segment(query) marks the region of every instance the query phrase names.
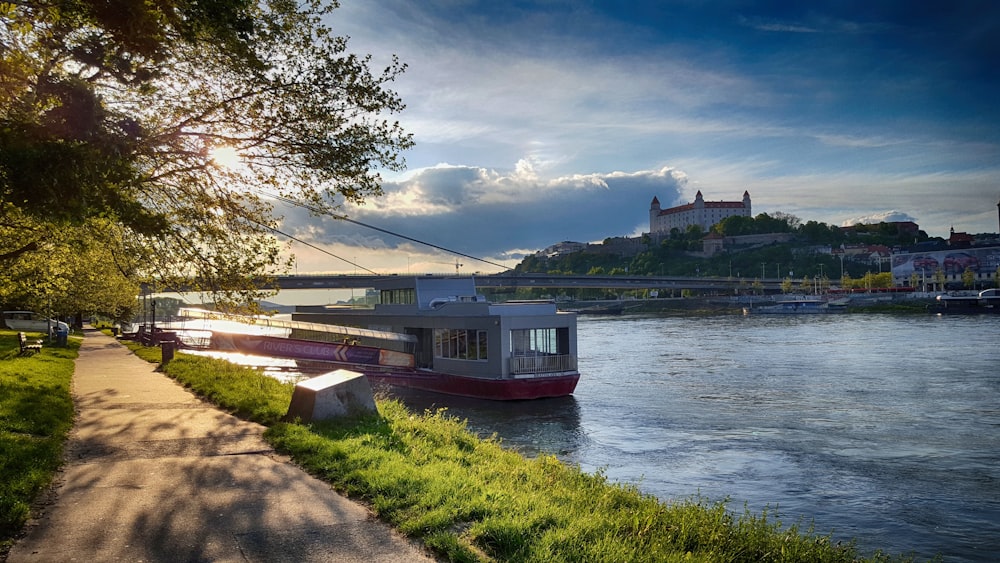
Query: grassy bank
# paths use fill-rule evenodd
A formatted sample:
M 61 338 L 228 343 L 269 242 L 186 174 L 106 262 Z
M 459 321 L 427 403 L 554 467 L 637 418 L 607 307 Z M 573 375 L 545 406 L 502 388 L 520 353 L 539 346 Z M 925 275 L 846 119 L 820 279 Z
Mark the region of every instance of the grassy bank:
M 439 412 L 415 414 L 393 400 L 379 400 L 380 416 L 344 422 L 304 425 L 279 422 L 289 403 L 293 388 L 253 370 L 179 353 L 163 370 L 195 391 L 224 408 L 269 426 L 266 436 L 278 450 L 292 456 L 296 462 L 347 495 L 367 503 L 377 515 L 411 537 L 418 538 L 446 560 L 463 561 L 862 561 L 854 545 L 833 545 L 829 538 L 795 526 L 785 526 L 768 514 L 734 514 L 724 505 L 694 499 L 667 504 L 632 487 L 613 483 L 600 474 L 587 474 L 548 455 L 529 460 L 503 448 L 495 439 L 482 439 L 469 432 L 464 423 Z M 877 553 L 867 561 L 895 560 Z
M 74 414 L 70 385 L 80 340 L 71 337 L 66 348 L 43 346 L 41 352 L 26 356 L 20 356 L 16 331 L 0 330 L 0 557 L 5 554 L 29 517 L 31 504 L 49 484 L 62 462 L 63 445 L 73 422 Z M 42 335 L 28 335 L 36 339 Z

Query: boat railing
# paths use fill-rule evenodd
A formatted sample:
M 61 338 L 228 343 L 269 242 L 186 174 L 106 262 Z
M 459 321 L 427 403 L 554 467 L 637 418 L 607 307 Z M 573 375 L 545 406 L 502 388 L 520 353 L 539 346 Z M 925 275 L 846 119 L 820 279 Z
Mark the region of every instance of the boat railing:
M 570 355 L 538 355 L 536 356 L 514 356 L 510 358 L 510 374 L 515 375 L 572 371 L 577 369 L 577 362 L 575 357 Z

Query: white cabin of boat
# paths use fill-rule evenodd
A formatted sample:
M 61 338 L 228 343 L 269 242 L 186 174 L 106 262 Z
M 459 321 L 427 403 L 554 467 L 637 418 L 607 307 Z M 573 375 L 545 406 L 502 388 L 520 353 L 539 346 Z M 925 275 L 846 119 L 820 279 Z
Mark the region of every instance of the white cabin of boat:
M 491 303 L 477 291 L 472 278 L 396 277 L 376 282 L 378 301 L 373 309 L 356 309 L 331 306 L 298 306 L 292 316 L 295 321 L 355 326 L 370 329 L 414 335 L 417 340 L 414 352 L 415 366 L 442 373 L 490 379 L 515 379 L 552 376 L 577 372 L 576 314 L 558 311 L 553 301 L 532 301 Z

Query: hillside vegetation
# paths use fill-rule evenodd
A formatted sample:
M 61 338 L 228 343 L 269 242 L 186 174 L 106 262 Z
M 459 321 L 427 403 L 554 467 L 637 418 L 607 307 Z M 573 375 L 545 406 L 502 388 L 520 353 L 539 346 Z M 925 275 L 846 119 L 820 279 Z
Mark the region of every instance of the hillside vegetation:
M 858 225 L 849 230 L 814 221 L 803 223 L 793 216 L 782 214 L 769 215 L 763 212 L 754 218 L 732 216 L 712 227 L 711 231 L 725 237 L 782 233 L 792 235 L 792 242 L 757 245 L 727 250 L 710 257 L 701 257 L 702 241 L 707 234 L 698 226 L 692 226 L 685 232 L 674 230 L 669 237 L 657 243 L 647 235 L 643 237 L 641 251 L 634 255 L 583 250 L 552 257 L 533 255 L 526 257 L 514 271 L 558 274 L 695 276 L 749 278 L 785 278 L 800 279 L 804 277 L 822 276 L 839 279 L 842 275 L 840 258 L 819 250 L 857 244 L 899 247 L 930 240 L 922 230 L 917 236 L 901 233 L 895 224 Z M 845 260 L 843 273 L 859 279 L 873 269 L 870 264 Z

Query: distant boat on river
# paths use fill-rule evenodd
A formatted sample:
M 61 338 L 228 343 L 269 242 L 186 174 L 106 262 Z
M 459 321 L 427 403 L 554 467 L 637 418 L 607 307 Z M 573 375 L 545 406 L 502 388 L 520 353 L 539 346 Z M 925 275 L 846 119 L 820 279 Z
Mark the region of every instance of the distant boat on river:
M 772 305 L 753 307 L 744 307 L 744 314 L 820 314 L 841 313 L 846 311 L 846 301 L 828 301 L 821 299 L 792 299 L 788 300 L 777 301 Z
M 612 303 L 610 304 L 598 305 L 569 309 L 566 311 L 574 312 L 580 315 L 620 315 L 625 309 L 622 303 Z
M 1000 314 L 1000 289 L 988 289 L 973 295 L 940 295 L 936 297 L 937 305 L 936 311 L 942 313 L 987 314 Z

